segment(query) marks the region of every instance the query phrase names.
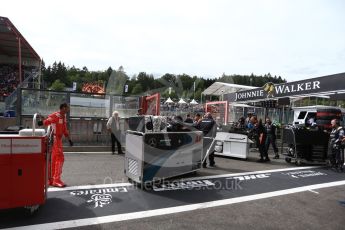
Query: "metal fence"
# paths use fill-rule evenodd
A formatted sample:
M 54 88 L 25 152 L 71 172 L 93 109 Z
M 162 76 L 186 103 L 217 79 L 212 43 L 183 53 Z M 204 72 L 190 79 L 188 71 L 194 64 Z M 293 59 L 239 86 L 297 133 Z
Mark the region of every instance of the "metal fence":
M 120 121 L 120 128 L 122 131 L 121 142 L 124 143 L 126 126 L 126 118 L 136 115 L 139 108 L 139 97 L 127 97 L 119 95 L 89 94 L 70 92 L 61 92 L 45 90 L 29 89 L 21 89 L 21 91 L 18 103 L 19 107 L 18 111 L 20 119 L 20 124 L 29 128 L 32 126 L 32 120 L 33 114 L 38 113 L 45 117 L 51 113 L 59 110 L 59 104 L 66 102 L 70 104 L 70 112 L 67 117 L 69 129 L 71 137 L 76 145 L 84 145 L 88 146 L 95 145 L 103 146 L 110 145 L 110 135 L 106 128 L 106 124 L 108 119 L 114 110 L 118 111 L 121 118 Z

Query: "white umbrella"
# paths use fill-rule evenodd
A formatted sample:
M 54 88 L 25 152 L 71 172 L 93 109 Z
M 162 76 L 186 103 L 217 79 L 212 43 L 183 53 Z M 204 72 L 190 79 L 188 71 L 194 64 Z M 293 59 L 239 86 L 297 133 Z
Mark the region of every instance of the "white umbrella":
M 194 98 L 190 103 L 191 104 L 195 105 L 198 104 L 195 100 Z
M 164 102 L 167 103 L 174 103 L 171 99 L 170 97 Z
M 186 104 L 186 102 L 181 98 L 178 103 L 181 104 Z

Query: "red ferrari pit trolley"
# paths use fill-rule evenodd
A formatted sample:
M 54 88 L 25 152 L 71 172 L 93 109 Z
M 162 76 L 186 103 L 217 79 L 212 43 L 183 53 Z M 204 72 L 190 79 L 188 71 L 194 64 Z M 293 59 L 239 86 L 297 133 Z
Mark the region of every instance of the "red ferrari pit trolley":
M 51 153 L 51 129 L 49 126 L 47 132 L 43 129 L 35 129 L 37 113 L 33 117 L 33 122 L 32 129 L 23 129 L 16 133 L 5 133 L 0 134 L 0 180 L 3 186 L 0 192 L 0 209 L 6 209 L 24 207 L 32 215 L 41 205 L 45 203 L 47 196 L 48 183 Z

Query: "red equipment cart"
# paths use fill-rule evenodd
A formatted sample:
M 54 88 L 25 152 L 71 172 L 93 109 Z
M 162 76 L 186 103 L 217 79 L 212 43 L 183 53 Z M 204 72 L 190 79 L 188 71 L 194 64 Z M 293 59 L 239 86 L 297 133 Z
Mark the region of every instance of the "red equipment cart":
M 31 214 L 37 210 L 39 206 L 45 203 L 47 195 L 49 173 L 51 152 L 51 145 L 50 141 L 51 137 L 51 129 L 49 126 L 47 132 L 43 129 L 35 129 L 36 119 L 37 114 L 35 114 L 33 120 L 33 129 L 28 129 L 20 130 L 19 133 L 0 134 L 0 180 L 3 185 L 2 189 L 0 191 L 0 209 L 5 209 L 21 207 L 26 207 Z

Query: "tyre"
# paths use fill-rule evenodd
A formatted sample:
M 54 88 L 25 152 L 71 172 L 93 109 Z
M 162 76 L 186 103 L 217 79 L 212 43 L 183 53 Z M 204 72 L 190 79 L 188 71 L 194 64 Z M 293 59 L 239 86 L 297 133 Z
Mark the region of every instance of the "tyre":
M 287 163 L 291 163 L 291 158 L 290 157 L 286 157 L 285 160 Z
M 153 130 L 153 123 L 150 121 L 146 123 L 146 130 L 150 130 L 149 131 Z

